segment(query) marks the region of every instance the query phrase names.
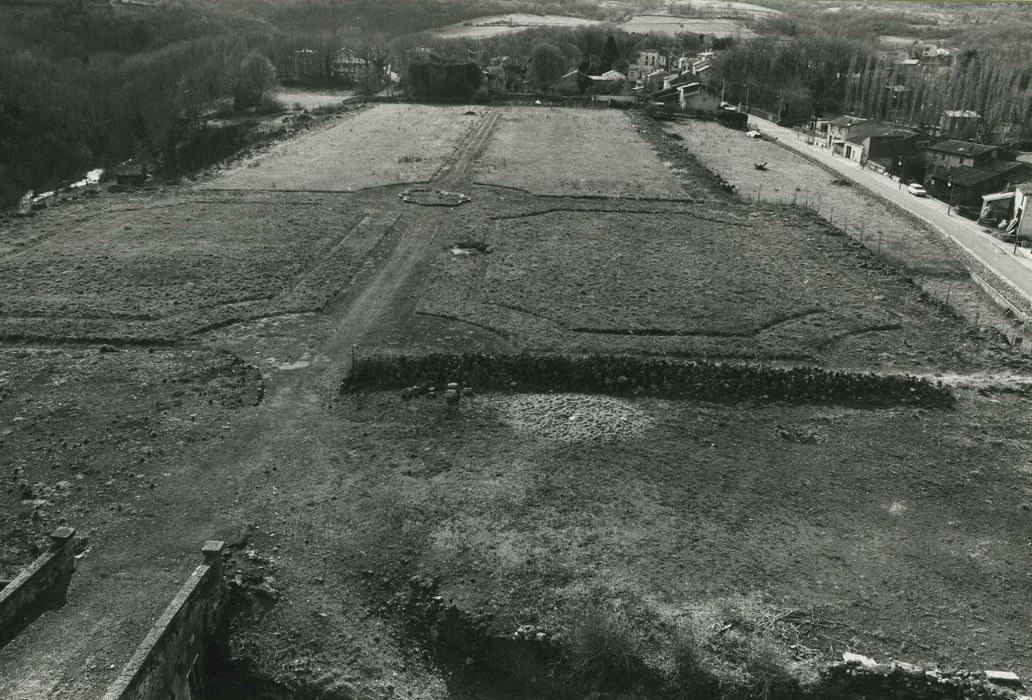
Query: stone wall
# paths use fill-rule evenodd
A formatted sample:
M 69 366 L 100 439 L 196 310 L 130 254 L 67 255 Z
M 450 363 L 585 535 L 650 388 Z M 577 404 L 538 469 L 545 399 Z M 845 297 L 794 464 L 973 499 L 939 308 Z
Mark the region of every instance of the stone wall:
M 934 407 L 951 407 L 956 399 L 949 388 L 914 376 L 849 372 L 810 367 L 783 368 L 760 365 L 720 363 L 700 361 L 681 362 L 633 356 L 596 355 L 577 357 L 558 355 L 496 355 L 471 353 L 415 356 L 375 356 L 358 359 L 340 387 L 343 392 L 371 389 L 433 386 L 440 392 L 451 381 L 479 389 L 527 392 L 567 391 L 624 395 L 642 395 L 723 402 L 752 401 L 776 401 L 880 406 L 904 404 Z
M 945 700 L 949 699 L 982 700 L 1028 700 L 1028 696 L 1023 694 L 1023 687 L 1014 674 L 989 671 L 985 672 L 963 671 L 949 672 L 924 668 L 904 662 L 877 663 L 872 659 L 856 654 L 846 653 L 841 663 L 832 664 L 821 671 L 820 697 L 835 698 L 849 698 L 853 700 L 879 700 L 903 697 L 908 700 Z M 1006 687 L 1003 683 L 1009 683 L 1013 687 Z
M 221 622 L 223 605 L 222 562 L 221 556 L 224 543 L 210 540 L 203 546 L 204 562 L 198 566 L 154 625 L 141 645 L 104 696 L 104 700 L 148 700 L 152 698 L 190 698 L 194 689 L 203 681 L 203 664 L 210 641 Z
M 66 527 L 60 527 L 51 534 L 51 545 L 48 551 L 39 557 L 4 588 L 0 592 L 0 648 L 7 643 L 44 611 L 64 604 L 68 586 L 75 567 L 75 561 L 72 543 L 76 530 Z

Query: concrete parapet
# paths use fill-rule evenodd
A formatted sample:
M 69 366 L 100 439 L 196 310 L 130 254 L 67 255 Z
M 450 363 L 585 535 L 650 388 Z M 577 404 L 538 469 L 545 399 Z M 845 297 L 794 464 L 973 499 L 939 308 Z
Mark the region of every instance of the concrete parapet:
M 197 567 L 153 626 L 141 645 L 104 696 L 104 700 L 147 700 L 151 698 L 189 698 L 203 679 L 205 654 L 212 636 L 222 621 L 223 593 L 221 556 L 224 545 L 222 541 L 207 541 L 202 549 L 204 562 Z
M 12 581 L 0 591 L 0 648 L 7 643 L 44 611 L 64 604 L 68 586 L 75 567 L 75 562 L 72 544 L 76 530 L 68 527 L 59 527 L 51 535 L 51 544 L 48 550 L 27 567 Z

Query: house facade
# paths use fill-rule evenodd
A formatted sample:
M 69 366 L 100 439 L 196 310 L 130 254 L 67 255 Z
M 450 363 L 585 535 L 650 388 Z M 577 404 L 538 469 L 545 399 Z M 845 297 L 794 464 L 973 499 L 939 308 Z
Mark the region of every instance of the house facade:
M 1026 163 L 999 161 L 993 161 L 980 167 L 960 166 L 939 172 L 931 176 L 931 183 L 941 198 L 949 200 L 957 207 L 974 207 L 979 211 L 983 204 L 983 196 L 1011 189 L 1014 183 L 1025 180 L 1032 171 L 1032 166 Z
M 960 167 L 978 168 L 987 165 L 996 158 L 997 147 L 993 146 L 950 139 L 945 139 L 924 146 L 921 150 L 925 160 L 927 170 L 930 174 L 935 175 Z
M 658 70 L 665 70 L 667 66 L 667 56 L 656 50 L 645 50 L 638 53 L 638 57 L 637 64 L 645 74 Z
M 846 115 L 830 120 L 827 124 L 827 132 L 825 145 L 832 150 L 833 154 L 842 156 L 858 163 L 864 162 L 865 140 L 872 134 L 884 129 L 884 125 L 878 120 L 860 118 L 850 115 Z
M 700 83 L 695 82 L 677 87 L 679 105 L 682 111 L 697 114 L 716 114 L 720 108 L 720 96 Z
M 865 164 L 872 162 L 889 172 L 901 172 L 904 160 L 917 152 L 918 144 L 922 137 L 915 131 L 891 125 L 884 125 L 869 133 L 862 141 L 862 149 L 861 162 Z

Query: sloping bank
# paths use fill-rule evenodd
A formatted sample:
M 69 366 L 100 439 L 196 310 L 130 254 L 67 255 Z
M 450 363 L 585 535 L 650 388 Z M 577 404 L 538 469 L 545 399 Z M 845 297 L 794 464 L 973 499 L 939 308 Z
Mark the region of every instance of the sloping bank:
M 910 375 L 884 375 L 807 367 L 780 368 L 759 364 L 739 364 L 698 361 L 683 361 L 620 355 L 597 355 L 579 356 L 526 354 L 506 355 L 467 353 L 412 356 L 377 355 L 359 358 L 341 384 L 341 393 L 414 387 L 443 389 L 449 382 L 490 391 L 540 392 L 555 391 L 632 395 L 724 402 L 765 401 L 881 406 L 904 404 L 949 409 L 956 399 L 949 387 Z

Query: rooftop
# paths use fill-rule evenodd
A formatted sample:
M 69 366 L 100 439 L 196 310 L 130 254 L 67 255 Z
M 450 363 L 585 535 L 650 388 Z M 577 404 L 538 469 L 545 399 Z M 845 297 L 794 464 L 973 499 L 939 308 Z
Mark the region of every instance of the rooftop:
M 888 136 L 896 136 L 903 137 L 916 136 L 919 134 L 915 130 L 891 124 L 886 124 L 876 128 L 868 135 L 881 137 Z
M 979 144 L 951 139 L 944 139 L 924 148 L 926 150 L 962 156 L 978 156 L 996 150 L 996 146 L 983 144 Z
M 944 113 L 947 118 L 971 118 L 976 119 L 980 118 L 980 114 L 971 110 L 946 110 Z
M 1023 176 L 1032 170 L 1032 166 L 1025 163 L 1001 161 L 995 161 L 991 164 L 978 168 L 967 166 L 960 166 L 949 171 L 949 179 L 956 185 L 967 187 L 974 186 L 989 179 L 1002 176 L 1011 176 L 1016 177 Z
M 844 115 L 834 119 L 829 122 L 829 125 L 836 126 L 853 126 L 853 125 L 869 121 L 868 119 L 848 115 Z

